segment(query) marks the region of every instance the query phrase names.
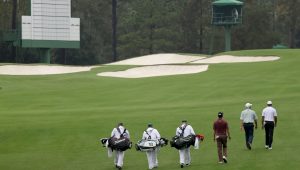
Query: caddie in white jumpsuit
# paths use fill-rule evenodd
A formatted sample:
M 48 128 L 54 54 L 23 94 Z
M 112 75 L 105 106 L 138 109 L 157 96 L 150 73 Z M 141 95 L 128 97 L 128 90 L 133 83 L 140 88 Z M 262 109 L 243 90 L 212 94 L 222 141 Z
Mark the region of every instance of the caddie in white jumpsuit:
M 157 140 L 155 139 L 160 139 L 161 137 L 157 129 L 153 128 L 153 126 L 150 122 L 148 125 L 148 128 L 143 132 L 143 136 L 142 138 L 146 140 L 148 139 Z M 157 148 L 156 146 L 155 150 L 151 151 L 147 151 L 146 153 L 148 161 L 149 169 L 157 168 L 158 166 L 157 154 L 159 150 L 158 146 Z
M 130 138 L 129 132 L 126 128 L 126 130 L 124 133 L 125 127 L 124 128 L 123 123 L 119 123 L 116 128 L 113 129 L 111 135 L 111 137 L 114 137 L 118 139 L 122 136 L 121 135 L 122 133 L 124 137 L 129 138 Z M 122 169 L 124 156 L 125 152 L 123 151 L 114 150 L 115 154 L 114 163 L 117 169 L 118 168 L 120 170 Z
M 185 120 L 183 120 L 181 125 L 176 129 L 176 136 L 179 136 L 186 137 L 190 135 L 195 135 L 195 133 L 191 125 L 187 124 L 187 121 Z M 182 168 L 185 166 L 183 165 L 189 166 L 191 162 L 190 149 L 190 147 L 186 147 L 188 148 L 183 148 L 179 150 L 180 160 L 180 167 Z

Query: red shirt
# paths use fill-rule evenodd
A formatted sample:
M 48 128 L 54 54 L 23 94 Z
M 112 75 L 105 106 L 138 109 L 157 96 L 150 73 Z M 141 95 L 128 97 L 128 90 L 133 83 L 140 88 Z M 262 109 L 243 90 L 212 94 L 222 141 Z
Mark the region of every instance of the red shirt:
M 216 135 L 227 135 L 227 132 L 226 134 L 228 127 L 228 125 L 227 121 L 226 121 L 223 119 L 217 119 L 214 123 L 213 128 L 215 132 Z

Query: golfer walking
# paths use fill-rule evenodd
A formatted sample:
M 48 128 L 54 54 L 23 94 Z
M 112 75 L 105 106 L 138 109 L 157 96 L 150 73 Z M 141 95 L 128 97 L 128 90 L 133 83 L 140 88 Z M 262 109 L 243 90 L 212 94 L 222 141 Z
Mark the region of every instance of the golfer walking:
M 272 149 L 273 137 L 274 129 L 277 125 L 277 112 L 275 108 L 273 107 L 272 106 L 272 101 L 268 101 L 267 103 L 267 107 L 263 109 L 262 114 L 262 128 L 265 128 L 265 148 L 270 150 Z
M 187 123 L 187 120 L 183 120 L 181 125 L 176 129 L 176 136 L 182 137 L 186 137 L 190 135 L 195 135 L 195 133 L 192 127 L 192 126 Z M 180 167 L 182 168 L 185 166 L 183 165 L 188 166 L 191 164 L 190 147 L 185 147 L 179 150 L 180 162 Z
M 123 123 L 118 123 L 117 127 L 112 130 L 111 137 L 117 138 L 118 139 L 122 137 L 129 138 L 130 138 L 129 131 L 124 127 Z M 115 151 L 115 156 L 114 161 L 115 167 L 119 169 L 120 170 L 122 169 L 124 156 L 125 152 L 124 151 L 116 150 Z
M 161 137 L 157 129 L 153 128 L 153 125 L 150 123 L 149 122 L 148 127 L 143 133 L 143 137 L 141 137 L 145 140 L 157 140 L 161 138 Z M 159 150 L 158 146 L 157 148 L 156 146 L 155 150 L 149 151 L 146 152 L 147 157 L 148 161 L 149 169 L 157 168 L 158 167 L 158 163 L 157 154 Z
M 230 135 L 229 128 L 227 121 L 223 119 L 223 112 L 219 112 L 218 115 L 218 119 L 214 122 L 213 127 L 213 136 L 214 136 L 213 140 L 216 141 L 217 141 L 217 147 L 218 153 L 219 163 L 227 163 L 227 138 L 231 139 Z
M 242 111 L 241 114 L 240 118 L 241 122 L 241 131 L 243 128 L 245 132 L 246 146 L 250 151 L 251 149 L 252 143 L 254 135 L 254 126 L 256 130 L 257 128 L 257 120 L 258 118 L 255 112 L 251 109 L 253 104 L 247 103 L 245 105 L 245 110 Z

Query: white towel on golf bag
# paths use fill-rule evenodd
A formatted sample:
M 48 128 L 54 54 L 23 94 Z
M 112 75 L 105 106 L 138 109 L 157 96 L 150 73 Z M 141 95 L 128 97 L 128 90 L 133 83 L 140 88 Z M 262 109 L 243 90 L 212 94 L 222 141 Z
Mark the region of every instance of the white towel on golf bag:
M 108 148 L 108 140 L 107 140 L 105 145 L 108 151 L 108 157 L 111 158 L 112 156 L 112 150 L 109 146 Z
M 199 141 L 198 137 L 195 138 L 194 149 L 199 149 Z
M 110 158 L 113 156 L 112 151 L 112 150 L 109 146 L 108 149 L 108 157 Z

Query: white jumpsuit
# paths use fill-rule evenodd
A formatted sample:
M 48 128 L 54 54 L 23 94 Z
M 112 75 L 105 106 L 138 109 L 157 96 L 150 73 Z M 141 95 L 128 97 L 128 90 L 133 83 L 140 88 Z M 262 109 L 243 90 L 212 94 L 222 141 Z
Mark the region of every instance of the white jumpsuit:
M 119 151 L 115 150 L 114 152 L 115 152 L 114 164 L 120 167 L 124 166 L 123 165 L 123 161 L 125 152 L 123 151 Z M 122 126 L 117 127 L 120 129 L 120 133 L 117 129 L 118 128 L 114 128 L 111 134 L 111 137 L 115 137 L 115 138 L 119 139 L 122 133 L 124 132 L 125 128 Z M 129 138 L 130 138 L 129 132 L 126 128 L 126 132 L 124 133 L 124 137 Z
M 159 148 L 154 149 L 156 150 L 151 151 L 147 151 L 146 153 L 148 161 L 149 169 L 154 169 L 152 168 L 158 167 L 157 152 L 158 154 Z M 155 129 L 151 127 L 149 127 L 146 131 L 146 133 L 144 130 L 143 137 L 141 138 L 146 139 L 150 139 L 154 140 L 159 139 L 161 138 L 159 132 Z
M 176 136 L 180 136 L 183 133 L 183 137 L 186 137 L 190 135 L 195 135 L 195 133 L 192 127 L 193 126 L 187 125 L 184 123 L 182 125 L 176 129 Z M 180 164 L 184 164 L 189 165 L 191 163 L 190 148 L 190 147 L 186 148 L 183 148 L 179 150 L 180 160 Z M 182 129 L 181 131 L 180 127 L 183 128 L 185 125 L 186 127 L 183 132 Z

